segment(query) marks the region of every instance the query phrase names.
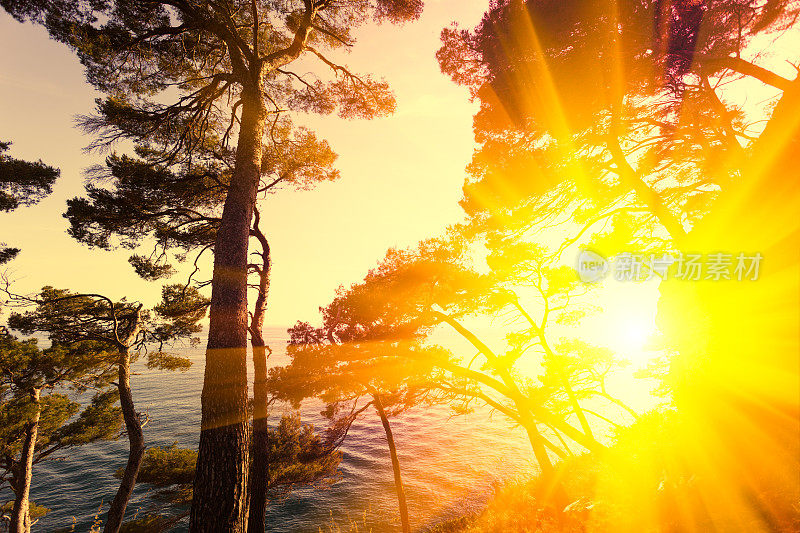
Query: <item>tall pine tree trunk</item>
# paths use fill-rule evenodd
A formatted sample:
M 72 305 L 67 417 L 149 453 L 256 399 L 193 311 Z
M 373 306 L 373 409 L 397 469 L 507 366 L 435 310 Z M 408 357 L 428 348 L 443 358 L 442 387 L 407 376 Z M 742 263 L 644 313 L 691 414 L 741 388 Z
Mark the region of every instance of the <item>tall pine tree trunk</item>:
M 374 404 L 379 415 L 386 434 L 394 475 L 395 486 L 397 494 L 402 528 L 402 533 L 410 533 L 411 530 L 404 488 L 402 481 L 399 460 L 397 456 L 395 443 L 390 425 L 381 401 L 378 394 L 373 394 Z
M 237 533 L 247 530 L 247 499 L 250 442 L 249 435 L 246 353 L 248 323 L 247 304 L 247 265 L 250 228 L 259 180 L 262 151 L 262 139 L 266 117 L 259 80 L 242 93 L 242 116 L 234 171 L 226 199 L 216 239 L 209 329 L 203 390 L 201 399 L 202 409 L 201 434 L 190 519 L 190 532 Z
M 40 393 L 39 389 L 33 388 L 30 394 L 30 398 L 35 410 L 31 419 L 26 425 L 23 445 L 17 471 L 14 476 L 14 484 L 15 498 L 12 510 L 11 522 L 9 528 L 10 533 L 29 533 L 31 526 L 29 510 L 29 496 L 32 479 L 32 472 L 35 448 L 37 440 L 39 424 L 41 414 Z
M 254 372 L 253 395 L 253 429 L 249 495 L 250 499 L 248 525 L 248 531 L 260 533 L 265 531 L 265 518 L 268 482 L 268 415 L 267 364 L 268 352 L 262 332 L 269 288 L 271 268 L 271 261 L 269 244 L 258 226 L 259 216 L 256 210 L 256 218 L 253 225 L 253 234 L 260 242 L 262 249 L 262 265 L 258 268 L 259 280 L 259 289 L 250 327 L 250 331 Z
M 125 511 L 133 491 L 145 451 L 144 439 L 141 423 L 135 410 L 130 383 L 130 358 L 128 348 L 120 350 L 118 366 L 118 386 L 120 401 L 129 442 L 129 453 L 127 463 L 117 492 L 110 506 L 103 533 L 118 533 L 123 523 Z

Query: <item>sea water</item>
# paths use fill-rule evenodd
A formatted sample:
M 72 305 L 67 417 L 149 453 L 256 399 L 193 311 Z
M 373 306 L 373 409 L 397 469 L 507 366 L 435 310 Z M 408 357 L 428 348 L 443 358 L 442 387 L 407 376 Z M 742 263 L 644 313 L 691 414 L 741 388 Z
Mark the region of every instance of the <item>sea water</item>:
M 413 530 L 422 531 L 445 520 L 478 511 L 490 498 L 495 487 L 508 479 L 529 474 L 532 468 L 530 449 L 522 431 L 511 426 L 503 416 L 485 411 L 455 416 L 446 406 L 413 410 L 391 419 Z M 297 489 L 285 499 L 270 503 L 267 514 L 267 531 L 278 533 L 307 533 L 328 532 L 332 526 L 348 532 L 350 522 L 357 522 L 359 532 L 371 531 L 375 533 L 399 531 L 399 516 L 392 469 L 384 430 L 374 410 L 366 410 L 355 423 L 341 449 L 340 479 L 330 487 Z M 124 436 L 118 440 L 98 442 L 68 450 L 54 459 L 35 465 L 31 498 L 52 511 L 34 526 L 35 531 L 50 531 L 75 525 L 74 531 L 86 532 L 97 518 L 101 521 L 119 483 L 113 473 L 124 466 L 127 456 L 127 441 Z M 164 372 L 146 369 L 141 361 L 136 364 L 132 387 L 137 410 L 147 414 L 148 422 L 144 430 L 147 446 L 165 446 L 176 443 L 180 446 L 196 448 L 198 442 L 204 353 L 202 348 L 181 350 L 194 363 L 187 372 Z M 265 331 L 267 343 L 271 348 L 270 365 L 282 365 L 288 362 L 285 352 L 287 337 L 285 328 L 269 328 Z M 158 509 L 159 501 L 152 497 L 151 487 L 139 483 L 128 507 L 128 517 Z M 319 403 L 311 402 L 301 408 L 302 419 L 324 430 L 326 420 L 319 414 Z M 185 519 L 172 531 L 187 531 Z

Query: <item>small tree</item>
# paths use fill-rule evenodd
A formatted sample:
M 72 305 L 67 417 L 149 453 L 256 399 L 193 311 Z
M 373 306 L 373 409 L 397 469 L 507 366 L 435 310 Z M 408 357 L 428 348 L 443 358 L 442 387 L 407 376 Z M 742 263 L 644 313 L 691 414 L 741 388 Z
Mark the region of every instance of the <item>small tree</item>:
M 411 408 L 434 400 L 431 372 L 435 369 L 432 364 L 425 362 L 427 350 L 417 345 L 413 340 L 392 338 L 392 326 L 385 321 L 379 323 L 359 287 L 354 287 L 352 291 L 340 291 L 335 301 L 321 311 L 325 319 L 323 328 L 315 328 L 306 323 L 299 323 L 289 330 L 291 338 L 288 350 L 291 360 L 289 366 L 271 369 L 270 386 L 277 398 L 289 401 L 298 407 L 305 398 L 317 397 L 328 404 L 323 414 L 332 422 L 328 434 L 329 445 L 336 448 L 344 442 L 350 427 L 361 414 L 373 406 L 381 421 L 387 439 L 392 465 L 403 533 L 411 532 L 411 528 L 397 450 L 389 419 Z M 414 356 L 400 357 L 401 352 L 414 352 Z
M 49 166 L 40 161 L 30 162 L 10 157 L 5 153 L 10 149 L 11 143 L 0 141 L 0 212 L 10 212 L 21 206 L 33 205 L 52 192 L 52 187 L 59 175 L 59 170 Z M 4 243 L 0 243 L 0 264 L 6 263 L 15 257 L 19 252 L 19 248 L 7 247 Z
M 108 371 L 115 355 L 107 351 L 102 343 L 85 341 L 68 346 L 57 343 L 43 350 L 38 347 L 35 340 L 20 341 L 7 334 L 0 334 L 0 456 L 2 466 L 0 481 L 8 483 L 15 496 L 9 518 L 9 530 L 13 533 L 29 533 L 32 524 L 29 497 L 34 465 L 49 457 L 57 451 L 102 439 L 118 438 L 121 422 L 121 409 L 115 405 L 119 398 L 116 391 L 102 391 L 113 375 Z M 83 410 L 67 396 L 52 391 L 66 387 L 81 392 L 91 387 L 100 390 Z
M 562 458 L 571 453 L 568 440 L 594 452 L 606 449 L 594 434 L 596 424 L 589 424 L 587 415 L 616 427 L 616 423 L 606 415 L 589 410 L 585 404 L 588 398 L 603 397 L 615 410 L 622 407 L 605 388 L 605 377 L 617 363 L 608 353 L 571 341 L 552 343 L 547 329 L 553 320 L 566 321 L 579 319 L 583 306 L 576 302 L 584 291 L 571 269 L 554 264 L 554 258 L 540 246 L 506 247 L 486 241 L 488 272 L 481 274 L 470 267 L 473 245 L 454 229 L 447 238 L 424 241 L 414 250 L 389 250 L 385 259 L 358 284 L 343 292 L 323 312 L 323 329 L 298 326 L 293 330 L 296 344 L 313 347 L 300 349 L 296 362 L 298 369 L 306 357 L 310 361 L 295 374 L 298 384 L 281 386 L 281 390 L 303 390 L 303 380 L 334 398 L 360 390 L 373 379 L 402 379 L 416 375 L 403 367 L 403 358 L 419 364 L 421 382 L 432 400 L 450 402 L 460 411 L 470 411 L 472 402 L 482 402 L 524 428 L 542 473 L 547 498 L 566 505 L 568 496 L 560 486 L 551 454 Z M 502 316 L 509 326 L 506 351 L 494 350 L 466 326 L 463 319 L 478 316 Z M 426 346 L 422 341 L 439 326 L 451 327 L 478 352 L 457 357 L 445 349 Z M 527 368 L 538 365 L 544 369 L 538 380 L 521 368 L 523 362 Z M 575 351 L 580 347 L 597 357 L 575 358 Z M 310 359 L 315 350 L 322 353 L 315 359 Z
M 30 301 L 36 304 L 36 308 L 23 314 L 14 314 L 9 319 L 9 326 L 26 334 L 45 332 L 53 342 L 69 345 L 87 341 L 97 343 L 115 355 L 111 363 L 117 370 L 117 387 L 130 446 L 127 464 L 118 490 L 110 505 L 104 530 L 108 532 L 119 531 L 134 487 L 145 448 L 141 416 L 136 410 L 131 387 L 131 364 L 150 345 L 155 345 L 156 350 L 147 353 L 147 367 L 165 370 L 186 370 L 192 364 L 188 359 L 164 352 L 164 345 L 193 337 L 200 329 L 199 321 L 205 316 L 208 301 L 193 288 L 170 284 L 162 289 L 162 301 L 149 312 L 144 310 L 142 305 L 121 300 L 116 302 L 102 295 L 90 294 L 76 294 L 69 291 L 45 287 L 38 296 Z

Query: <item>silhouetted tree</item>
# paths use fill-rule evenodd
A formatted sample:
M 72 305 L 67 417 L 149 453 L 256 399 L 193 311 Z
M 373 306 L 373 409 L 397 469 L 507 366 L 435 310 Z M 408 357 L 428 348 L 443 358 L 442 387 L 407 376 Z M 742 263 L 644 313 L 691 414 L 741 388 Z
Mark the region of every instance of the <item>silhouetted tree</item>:
M 390 250 L 383 261 L 358 284 L 340 290 L 333 302 L 322 310 L 323 322 L 321 329 L 300 323 L 291 330 L 291 365 L 272 370 L 271 382 L 278 395 L 296 402 L 316 395 L 330 404 L 327 413 L 343 436 L 353 419 L 375 403 L 374 396 L 390 398 L 388 410 L 393 413 L 421 403 L 447 402 L 459 412 L 470 412 L 475 401 L 500 412 L 525 430 L 550 495 L 542 495 L 566 506 L 568 496 L 559 485 L 550 453 L 562 458 L 571 453 L 567 440 L 593 451 L 605 450 L 593 433 L 597 425 L 620 426 L 618 409 L 636 415 L 605 388 L 605 378 L 620 363 L 606 350 L 568 339 L 554 344 L 548 332 L 552 322 L 577 323 L 591 308 L 581 299 L 587 291 L 570 268 L 558 265 L 558 254 L 533 244 L 511 246 L 499 241 L 483 241 L 489 271 L 481 274 L 471 267 L 475 245 L 453 228 L 447 238 L 427 240 L 411 250 Z M 476 316 L 503 317 L 508 329 L 505 352 L 494 350 L 463 324 Z M 478 352 L 457 357 L 448 350 L 425 342 L 432 332 L 444 325 L 454 330 Z M 522 370 L 541 366 L 540 384 L 535 383 L 535 374 Z M 600 399 L 607 404 L 591 409 L 585 403 Z M 591 425 L 586 416 L 595 418 Z
M 682 461 L 725 482 L 709 483 L 702 500 L 729 498 L 736 510 L 712 509 L 727 521 L 733 515 L 772 530 L 798 513 L 791 502 L 800 494 L 795 457 L 800 447 L 798 432 L 785 429 L 800 422 L 797 366 L 800 251 L 800 230 L 794 220 L 800 203 L 796 172 L 800 150 L 800 77 L 787 78 L 766 68 L 761 50 L 794 26 L 800 6 L 797 1 L 674 1 L 574 2 L 502 0 L 494 2 L 473 32 L 454 27 L 444 31 L 439 64 L 458 83 L 467 85 L 482 107 L 474 119 L 479 144 L 461 202 L 479 234 L 486 232 L 505 239 L 519 238 L 541 226 L 567 219 L 589 233 L 608 221 L 612 229 L 604 240 L 615 253 L 625 248 L 647 252 L 674 248 L 689 253 L 761 254 L 765 260 L 756 283 L 706 280 L 688 283 L 675 279 L 661 285 L 658 323 L 675 355 L 671 359 L 669 376 L 683 423 L 704 428 L 702 438 L 683 450 Z M 733 103 L 741 80 L 760 83 L 774 95 L 763 113 Z M 744 470 L 761 472 L 760 481 L 743 482 L 737 474 Z M 797 57 L 785 57 L 796 68 Z M 793 476 L 784 475 L 790 462 Z
M 344 3 L 316 0 L 289 2 L 193 2 L 184 0 L 157 2 L 22 2 L 8 0 L 1 5 L 16 18 L 44 23 L 52 36 L 74 48 L 86 68 L 89 81 L 109 96 L 98 103 L 98 115 L 83 124 L 97 135 L 97 146 L 126 137 L 165 152 L 168 158 L 189 161 L 196 147 L 213 133 L 223 146 L 238 131 L 235 161 L 215 239 L 209 336 L 202 402 L 203 417 L 191 527 L 192 531 L 244 531 L 247 514 L 247 475 L 249 446 L 246 373 L 248 240 L 262 166 L 264 135 L 269 135 L 269 120 L 287 110 L 329 113 L 336 110 L 345 118 L 368 118 L 391 111 L 395 104 L 386 84 L 353 73 L 329 57 L 329 50 L 352 45 L 351 29 L 369 20 L 400 22 L 418 17 L 422 8 L 421 0 L 364 0 Z M 319 60 L 334 78 L 326 80 L 294 73 L 290 66 L 304 54 Z
M 575 323 L 592 308 L 582 298 L 587 291 L 570 268 L 558 265 L 558 255 L 536 245 L 507 246 L 497 241 L 480 241 L 488 253 L 480 274 L 474 267 L 476 243 L 465 239 L 456 227 L 446 238 L 425 240 L 412 250 L 390 250 L 383 261 L 367 274 L 363 282 L 341 291 L 332 304 L 324 309 L 322 329 L 299 324 L 292 331 L 293 343 L 299 345 L 289 369 L 275 369 L 276 379 L 296 375 L 297 384 L 281 384 L 280 390 L 303 391 L 306 387 L 334 397 L 356 389 L 376 379 L 410 379 L 433 401 L 450 403 L 459 412 L 470 412 L 475 401 L 500 412 L 525 430 L 544 480 L 542 499 L 557 504 L 559 510 L 569 503 L 565 490 L 560 486 L 551 454 L 562 458 L 571 453 L 568 440 L 594 452 L 606 449 L 593 434 L 598 424 L 620 425 L 619 410 L 633 414 L 605 388 L 605 378 L 619 362 L 607 351 L 574 341 L 553 342 L 548 331 L 552 322 Z M 505 350 L 493 349 L 464 324 L 477 317 L 503 317 L 508 331 Z M 478 353 L 454 355 L 450 350 L 428 345 L 424 339 L 442 325 L 452 329 Z M 586 406 L 588 399 L 608 402 L 600 410 Z M 541 366 L 539 384 L 529 369 Z M 395 360 L 409 359 L 419 366 Z M 587 415 L 596 419 L 590 425 Z
M 0 212 L 10 212 L 21 206 L 33 205 L 52 192 L 52 187 L 59 174 L 59 170 L 49 166 L 40 161 L 30 162 L 14 158 L 5 154 L 11 146 L 11 142 L 0 142 Z M 7 247 L 4 243 L 0 243 L 0 264 L 6 263 L 15 257 L 19 252 L 19 248 Z
M 714 1 L 699 3 L 686 1 L 562 2 L 546 0 L 501 0 L 492 2 L 481 23 L 472 31 L 452 27 L 442 31 L 443 46 L 438 53 L 441 66 L 459 84 L 467 85 L 482 107 L 475 117 L 476 140 L 481 144 L 471 165 L 462 204 L 469 215 L 510 228 L 530 227 L 533 221 L 570 214 L 575 223 L 590 225 L 623 217 L 633 218 L 638 232 L 683 245 L 688 227 L 704 216 L 719 193 L 738 181 L 752 153 L 750 120 L 759 120 L 724 102 L 724 84 L 736 78 L 751 77 L 784 92 L 793 82 L 744 59 L 753 38 L 790 27 L 798 14 L 798 2 Z M 503 210 L 525 204 L 511 215 Z
M 101 345 L 114 355 L 109 364 L 117 369 L 117 386 L 129 443 L 129 455 L 119 488 L 110 505 L 104 528 L 105 532 L 116 532 L 120 530 L 145 451 L 141 414 L 136 411 L 131 386 L 131 365 L 149 346 L 156 349 L 147 353 L 147 367 L 165 370 L 186 370 L 191 364 L 189 359 L 164 352 L 164 346 L 184 339 L 199 340 L 193 337 L 200 329 L 199 321 L 205 316 L 208 300 L 191 287 L 168 285 L 162 289 L 162 301 L 150 312 L 143 309 L 143 305 L 125 301 L 114 301 L 102 295 L 90 294 L 76 294 L 69 291 L 45 287 L 37 297 L 28 301 L 36 305 L 35 309 L 21 314 L 13 314 L 9 319 L 9 326 L 26 334 L 43 332 L 54 342 L 66 345 L 88 341 Z

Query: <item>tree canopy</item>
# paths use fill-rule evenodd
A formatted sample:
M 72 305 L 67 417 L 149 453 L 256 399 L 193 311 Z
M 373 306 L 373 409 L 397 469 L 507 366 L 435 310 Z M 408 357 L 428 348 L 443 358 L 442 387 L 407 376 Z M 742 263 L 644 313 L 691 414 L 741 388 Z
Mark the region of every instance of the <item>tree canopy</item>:
M 47 165 L 41 161 L 31 162 L 14 158 L 6 154 L 12 143 L 0 141 L 0 212 L 10 212 L 21 206 L 27 206 L 34 205 L 52 192 L 52 187 L 61 172 L 57 169 Z M 0 264 L 6 263 L 15 257 L 21 249 L 6 246 L 0 242 Z
M 21 341 L 9 334 L 3 332 L 0 336 L 0 475 L 1 489 L 11 489 L 14 494 L 8 517 L 11 531 L 28 532 L 34 520 L 47 510 L 30 505 L 29 496 L 34 466 L 60 451 L 99 440 L 115 439 L 120 435 L 121 409 L 115 405 L 120 397 L 116 392 L 107 390 L 113 375 L 112 370 L 113 353 L 109 353 L 101 342 L 85 341 L 70 345 L 56 343 L 45 349 L 40 349 L 35 340 Z M 69 395 L 70 389 L 78 395 L 91 388 L 97 391 L 88 404 L 83 407 Z
M 441 68 L 458 83 L 468 86 L 481 107 L 474 120 L 479 147 L 470 166 L 462 203 L 467 213 L 481 220 L 490 215 L 500 229 L 530 228 L 533 221 L 571 218 L 574 224 L 589 226 L 609 219 L 613 225 L 637 228 L 638 235 L 628 235 L 629 240 L 657 237 L 681 245 L 689 228 L 705 215 L 719 192 L 739 180 L 750 148 L 753 117 L 724 101 L 724 85 L 740 77 L 752 77 L 783 92 L 792 82 L 748 60 L 748 45 L 758 36 L 790 28 L 798 13 L 798 3 L 785 1 L 751 2 L 564 2 L 494 1 L 474 31 L 451 26 L 442 32 L 443 45 L 438 54 Z
M 213 250 L 222 210 L 235 164 L 235 152 L 215 146 L 210 138 L 202 148 L 197 148 L 188 162 L 165 161 L 164 152 L 153 152 L 141 146 L 137 149 L 137 157 L 115 154 L 108 156 L 104 165 L 91 169 L 85 197 L 77 197 L 68 201 L 68 209 L 64 215 L 70 222 L 69 234 L 79 241 L 95 247 L 110 249 L 120 246 L 131 249 L 143 244 L 153 244 L 148 255 L 132 254 L 129 260 L 137 273 L 145 279 L 153 280 L 170 276 L 176 271 L 169 262 L 193 257 L 196 266 L 198 256 L 208 250 Z M 326 141 L 319 140 L 314 133 L 304 128 L 295 128 L 286 117 L 273 122 L 269 138 L 265 140 L 258 196 L 264 197 L 282 189 L 309 190 L 318 183 L 337 179 L 339 174 L 333 167 L 336 156 Z

